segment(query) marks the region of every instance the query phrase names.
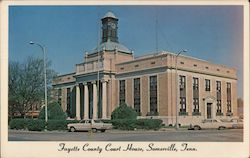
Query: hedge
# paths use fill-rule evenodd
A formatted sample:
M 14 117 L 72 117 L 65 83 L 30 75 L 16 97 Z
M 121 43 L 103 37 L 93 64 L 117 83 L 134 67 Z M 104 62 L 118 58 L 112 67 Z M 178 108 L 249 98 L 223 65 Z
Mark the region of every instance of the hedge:
M 67 124 L 66 120 L 48 120 L 47 129 L 51 131 L 54 130 L 66 130 L 67 128 Z
M 31 120 L 29 119 L 11 119 L 10 124 L 9 122 L 10 128 L 11 129 L 18 129 L 16 130 L 22 129 L 26 129 L 28 125 L 28 122 Z
M 114 129 L 129 130 L 134 130 L 135 127 L 136 129 L 136 120 L 134 119 L 115 119 L 117 120 L 113 120 L 111 121 L 114 128 Z
M 41 131 L 45 129 L 45 121 L 40 119 L 30 119 L 27 124 L 27 129 L 30 131 Z
M 18 129 L 16 130 L 25 129 L 23 130 L 27 129 L 31 131 L 41 131 L 45 129 L 45 121 L 41 119 L 12 119 L 10 122 L 10 129 Z M 66 130 L 67 128 L 67 124 L 72 123 L 77 123 L 80 121 L 76 120 L 48 120 L 47 127 L 48 130 Z
M 152 129 L 157 130 L 162 127 L 162 122 L 164 122 L 160 119 L 139 119 L 136 121 L 136 125 L 138 129 L 149 129 L 147 130 Z
M 140 119 L 136 120 L 132 119 L 116 119 L 111 121 L 115 129 L 126 130 L 134 130 L 135 128 L 137 129 L 156 130 L 157 130 L 162 127 L 162 120 L 160 119 Z

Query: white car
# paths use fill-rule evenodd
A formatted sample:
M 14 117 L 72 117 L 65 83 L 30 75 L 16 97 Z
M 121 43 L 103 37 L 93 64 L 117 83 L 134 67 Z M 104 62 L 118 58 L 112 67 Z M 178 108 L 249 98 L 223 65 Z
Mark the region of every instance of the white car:
M 224 120 L 224 122 L 231 123 L 233 128 L 243 128 L 244 125 L 243 120 L 243 119 L 234 118 L 230 120 Z
M 112 124 L 106 123 L 104 123 L 100 120 L 96 120 L 90 119 L 88 120 L 82 120 L 78 123 L 71 123 L 67 125 L 67 127 L 70 132 L 81 131 L 90 131 L 95 132 L 99 131 L 104 132 L 107 130 L 112 128 Z
M 223 122 L 219 120 L 215 119 L 204 119 L 201 123 L 191 124 L 190 125 L 189 130 L 194 130 L 209 129 L 213 129 L 211 128 L 222 130 L 220 129 L 233 128 L 233 123 L 229 122 Z

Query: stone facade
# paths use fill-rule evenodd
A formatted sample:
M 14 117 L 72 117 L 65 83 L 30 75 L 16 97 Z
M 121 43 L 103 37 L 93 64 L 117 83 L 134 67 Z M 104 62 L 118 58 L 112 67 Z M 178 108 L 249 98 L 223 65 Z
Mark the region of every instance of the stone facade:
M 78 119 L 95 118 L 110 119 L 112 111 L 120 104 L 121 96 L 125 96 L 125 102 L 130 106 L 137 109 L 140 118 L 160 118 L 167 124 L 174 124 L 176 121 L 176 113 L 178 113 L 178 119 L 181 124 L 189 124 L 207 118 L 228 118 L 237 116 L 237 81 L 236 70 L 225 66 L 211 63 L 207 61 L 187 56 L 181 55 L 177 58 L 176 54 L 165 51 L 140 57 L 134 58 L 133 52 L 128 49 L 117 41 L 113 41 L 109 40 L 110 34 L 103 32 L 105 39 L 94 51 L 85 55 L 84 62 L 76 65 L 76 72 L 60 76 L 55 79 L 53 83 L 54 88 L 61 91 L 60 102 L 63 110 L 68 112 L 69 116 Z M 117 31 L 117 19 L 110 11 L 102 20 L 105 27 L 106 31 Z M 135 87 L 135 79 L 139 79 L 140 93 L 134 93 Z M 217 104 L 219 94 L 221 105 Z M 124 81 L 126 85 L 120 85 L 120 81 Z M 72 94 L 66 93 L 69 88 Z M 107 23 L 112 23 L 112 19 L 116 24 L 106 24 Z M 110 39 L 119 39 L 116 37 L 110 37 Z M 195 77 L 198 83 L 194 84 Z M 121 91 L 124 87 L 126 92 Z M 205 85 L 208 80 L 210 84 Z M 196 84 L 197 89 L 193 90 Z M 175 104 L 177 99 L 178 106 Z M 217 87 L 220 82 L 220 88 Z M 196 103 L 193 102 L 197 99 Z

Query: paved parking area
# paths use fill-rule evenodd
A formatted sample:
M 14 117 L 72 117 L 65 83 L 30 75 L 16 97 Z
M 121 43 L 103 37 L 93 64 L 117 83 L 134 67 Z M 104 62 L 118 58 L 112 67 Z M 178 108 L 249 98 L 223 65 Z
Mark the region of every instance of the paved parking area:
M 180 141 L 203 142 L 243 142 L 243 129 L 237 129 L 215 130 L 210 130 L 190 131 L 185 129 L 177 130 L 171 129 L 164 131 L 125 131 L 111 130 L 104 133 L 78 132 L 57 131 L 37 132 L 26 131 L 14 130 L 9 130 L 8 135 L 8 140 L 11 141 Z

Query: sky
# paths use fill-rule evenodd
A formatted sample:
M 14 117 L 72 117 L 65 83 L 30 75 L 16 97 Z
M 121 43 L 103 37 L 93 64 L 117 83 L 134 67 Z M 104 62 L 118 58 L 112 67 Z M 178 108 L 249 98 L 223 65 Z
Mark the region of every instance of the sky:
M 28 44 L 30 40 L 45 46 L 47 50 L 47 57 L 52 63 L 51 68 L 60 74 L 70 73 L 75 71 L 75 65 L 82 62 L 86 50 L 89 52 L 95 48 L 100 41 L 100 29 L 101 25 L 100 20 L 108 11 L 112 11 L 119 20 L 118 25 L 118 41 L 134 52 L 134 56 L 139 56 L 163 50 L 176 53 L 183 49 L 187 49 L 186 55 L 209 61 L 216 64 L 222 64 L 231 67 L 236 68 L 238 79 L 238 96 L 243 97 L 242 85 L 243 81 L 243 10 L 242 6 L 159 6 L 117 6 L 114 5 L 110 6 L 10 6 L 9 11 L 9 61 L 18 61 L 23 62 L 28 56 L 43 57 L 41 51 L 37 46 Z

